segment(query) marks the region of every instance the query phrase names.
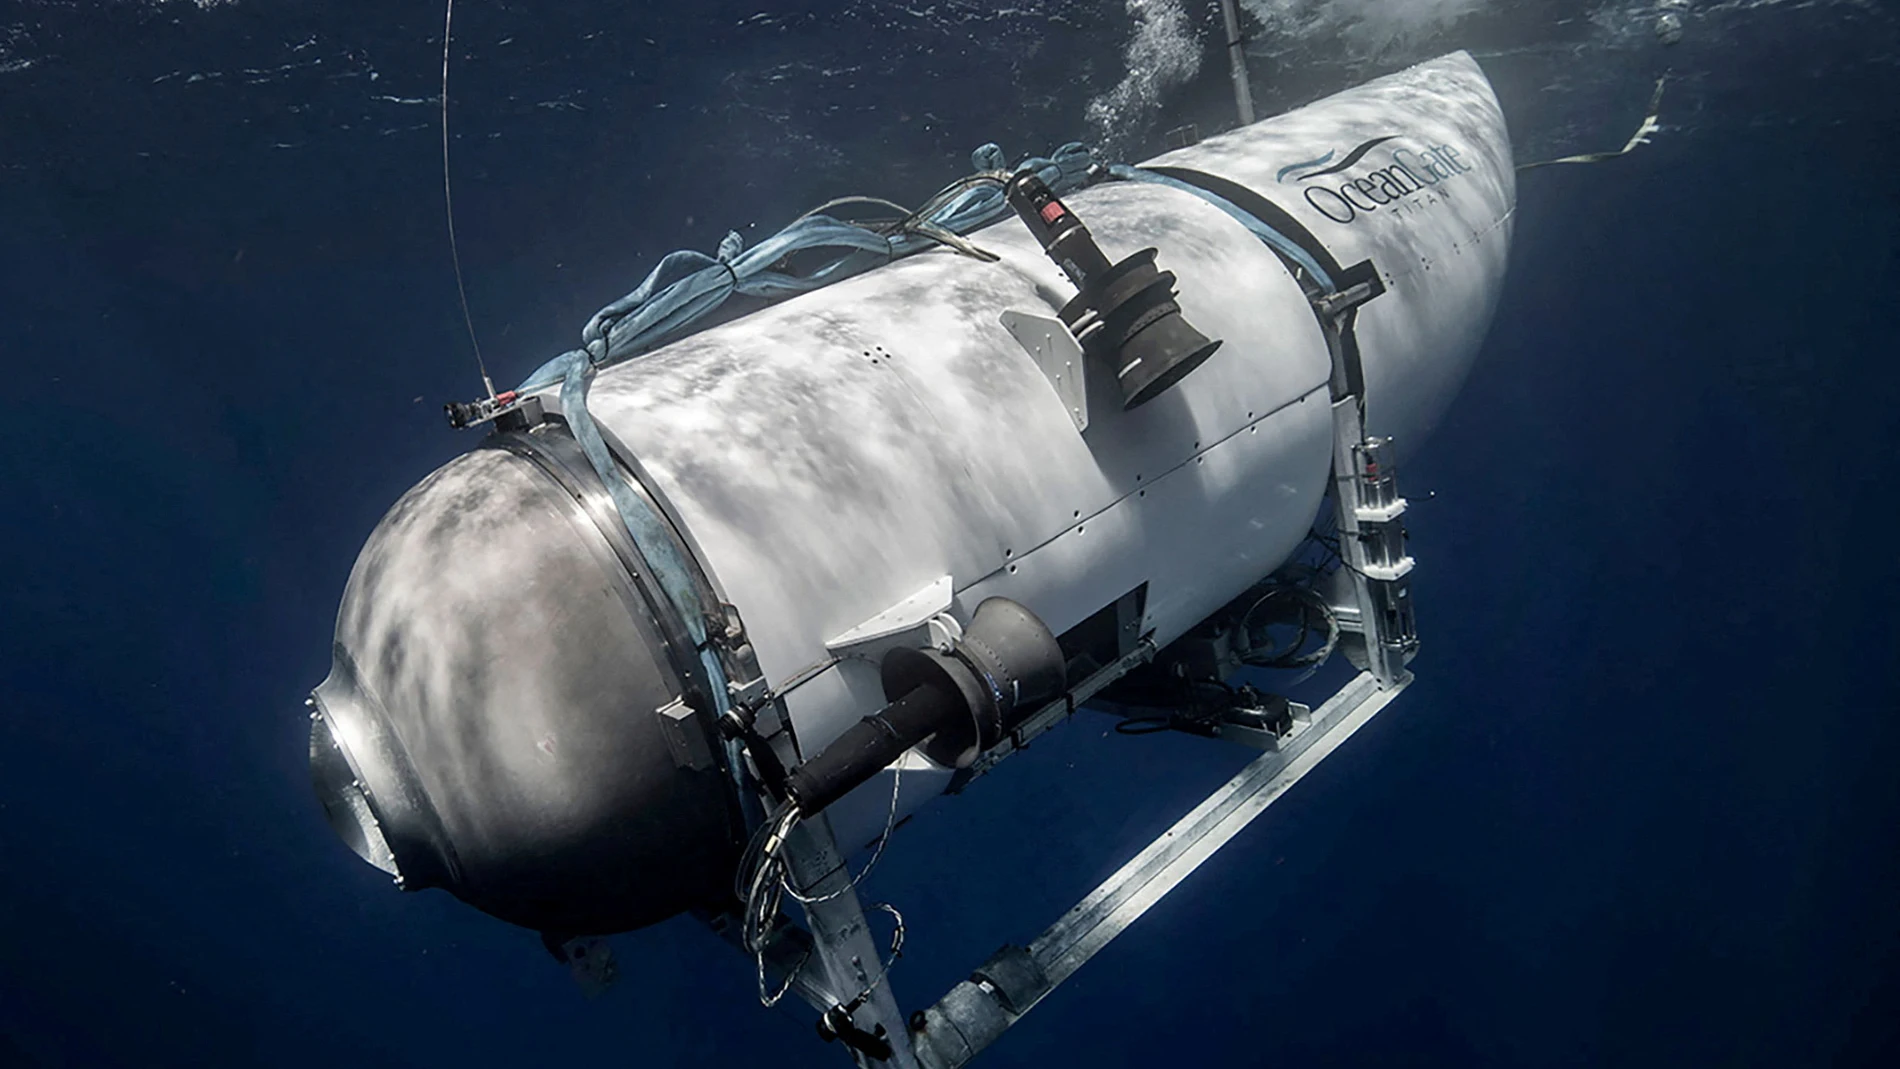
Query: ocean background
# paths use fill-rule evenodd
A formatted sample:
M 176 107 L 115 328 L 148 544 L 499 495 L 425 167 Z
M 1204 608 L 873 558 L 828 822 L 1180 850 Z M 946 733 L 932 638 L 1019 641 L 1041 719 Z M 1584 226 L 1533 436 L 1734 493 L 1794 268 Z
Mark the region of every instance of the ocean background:
M 1248 0 L 1249 64 L 1263 116 L 1459 47 L 1494 78 L 1521 161 L 1621 146 L 1666 73 L 1661 135 L 1626 159 L 1522 174 L 1512 264 L 1490 339 L 1442 428 L 1403 458 L 1423 647 L 1413 688 L 981 1058 L 984 1066 L 1887 1066 L 1900 1064 L 1900 574 L 1894 545 L 1900 375 L 1900 21 L 1891 5 L 1853 0 L 1696 0 L 1673 47 L 1656 37 L 1657 4 L 1635 0 Z M 337 599 L 361 541 L 401 491 L 475 441 L 443 426 L 439 405 L 479 392 L 448 260 L 437 113 L 443 9 L 409 0 L 0 0 L 0 368 L 13 384 L 0 481 L 0 1066 L 844 1065 L 802 1007 L 758 1008 L 750 963 L 685 918 L 615 939 L 621 983 L 589 1000 L 535 940 L 435 892 L 403 896 L 336 842 L 309 790 L 302 696 L 326 674 Z M 1168 127 L 1234 122 L 1217 8 L 1197 0 L 846 0 L 797 6 L 461 0 L 452 91 L 455 201 L 473 322 L 499 381 L 574 345 L 581 324 L 673 248 L 712 249 L 729 227 L 758 238 L 819 201 L 857 191 L 914 202 L 967 170 L 970 149 L 995 140 L 1015 157 L 1079 138 L 1130 162 L 1155 154 Z M 909 940 L 891 980 L 907 1010 L 930 1003 L 1004 941 L 1025 941 L 1248 759 L 1230 746 L 1182 737 L 1123 737 L 1082 716 L 959 797 L 935 804 L 898 832 L 868 891 L 904 909 Z

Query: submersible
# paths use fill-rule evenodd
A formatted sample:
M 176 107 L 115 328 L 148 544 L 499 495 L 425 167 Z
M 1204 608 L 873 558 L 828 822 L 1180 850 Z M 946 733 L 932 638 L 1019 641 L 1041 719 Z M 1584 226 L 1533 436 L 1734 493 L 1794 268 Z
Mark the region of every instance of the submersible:
M 1024 173 L 1008 178 L 1013 215 L 944 245 L 694 333 L 590 374 L 583 412 L 546 384 L 462 418 L 495 420 L 489 436 L 405 493 L 369 536 L 342 595 L 331 674 L 312 695 L 311 768 L 326 814 L 350 848 L 412 890 L 434 887 L 560 944 L 697 911 L 815 1006 L 861 1064 L 961 1065 L 1087 956 L 1075 925 L 992 960 L 941 1002 L 907 1020 L 899 1012 L 840 858 L 1150 662 L 1230 673 L 1259 638 L 1253 614 L 1331 500 L 1345 568 L 1299 592 L 1330 620 L 1364 671 L 1333 705 L 1236 708 L 1208 730 L 1267 750 L 1254 791 L 1304 771 L 1404 685 L 1416 645 L 1391 455 L 1421 440 L 1450 404 L 1488 329 L 1505 268 L 1516 194 L 1512 157 L 1499 105 L 1477 64 L 1461 52 L 1173 151 L 1059 196 Z M 804 928 L 781 915 L 765 874 L 806 900 Z M 1223 809 L 1199 833 L 1230 834 Z

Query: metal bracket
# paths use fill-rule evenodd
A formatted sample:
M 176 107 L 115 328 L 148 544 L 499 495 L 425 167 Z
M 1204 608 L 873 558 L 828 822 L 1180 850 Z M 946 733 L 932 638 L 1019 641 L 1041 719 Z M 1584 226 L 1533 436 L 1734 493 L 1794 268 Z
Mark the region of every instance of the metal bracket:
M 954 596 L 952 576 L 945 575 L 932 580 L 929 584 L 827 641 L 826 650 L 834 656 L 846 655 L 872 657 L 895 646 L 938 645 L 944 635 L 952 639 L 961 636 L 961 630 L 955 621 L 932 623 L 940 617 L 947 618 Z
M 963 627 L 949 612 L 942 612 L 931 617 L 926 623 L 929 646 L 943 653 L 950 653 L 963 636 Z
M 716 766 L 712 740 L 700 714 L 682 699 L 677 699 L 655 711 L 675 764 L 681 768 L 694 771 L 706 771 Z
M 543 422 L 547 414 L 541 395 L 524 395 L 513 389 L 491 397 L 481 398 L 468 402 L 449 402 L 444 407 L 445 414 L 451 427 L 457 430 L 492 422 L 496 431 L 505 433 L 525 431 Z
M 738 706 L 755 706 L 761 703 L 769 693 L 767 683 L 763 676 L 756 676 L 747 680 L 728 678 L 726 686 L 729 703 Z
M 1312 303 L 1319 313 L 1328 318 L 1335 318 L 1347 311 L 1365 303 L 1377 295 L 1371 283 L 1362 281 L 1338 292 L 1325 294 L 1315 298 Z
M 1089 421 L 1086 388 L 1086 375 L 1083 349 L 1076 337 L 1059 318 L 1027 312 L 1004 311 L 1000 321 L 1042 370 L 1079 432 L 1086 431 Z
M 1342 269 L 1335 280 L 1336 291 L 1317 295 L 1310 299 L 1313 307 L 1323 320 L 1336 320 L 1347 312 L 1359 307 L 1384 293 L 1386 289 L 1379 272 L 1369 259 Z
M 1238 708 L 1230 711 L 1214 728 L 1214 734 L 1218 739 L 1267 751 L 1277 751 L 1310 726 L 1313 714 L 1311 708 L 1301 703 L 1286 701 L 1283 708 Z

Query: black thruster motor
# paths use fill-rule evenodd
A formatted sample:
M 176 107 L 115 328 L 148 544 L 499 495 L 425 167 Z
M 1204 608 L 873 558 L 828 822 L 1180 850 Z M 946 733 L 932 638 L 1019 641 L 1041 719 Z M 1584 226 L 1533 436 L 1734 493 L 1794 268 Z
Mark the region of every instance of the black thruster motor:
M 804 817 L 815 815 L 900 757 L 905 750 L 921 744 L 929 758 L 952 767 L 965 768 L 1043 702 L 1061 692 L 1066 683 L 1064 660 L 1058 640 L 1032 611 L 1008 598 L 990 597 L 980 604 L 962 638 L 948 651 L 899 648 L 886 655 L 881 666 L 881 680 L 888 705 L 858 722 L 788 776 L 785 790 Z
M 1112 265 L 1087 229 L 1034 172 L 1024 172 L 1009 180 L 1006 197 L 1049 255 L 1078 288 L 1078 295 L 1060 310 L 1059 316 L 1088 350 L 1113 364 L 1127 411 L 1154 399 L 1196 368 L 1219 348 L 1221 341 L 1208 339 L 1183 318 L 1174 292 L 1175 275 L 1155 267 L 1156 249 L 1147 247 Z

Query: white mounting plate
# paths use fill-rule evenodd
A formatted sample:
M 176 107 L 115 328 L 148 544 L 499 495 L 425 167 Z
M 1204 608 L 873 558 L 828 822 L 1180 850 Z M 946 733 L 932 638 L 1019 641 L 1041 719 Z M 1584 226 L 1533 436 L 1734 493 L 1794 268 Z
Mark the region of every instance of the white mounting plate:
M 1360 504 L 1354 510 L 1359 521 L 1363 523 L 1390 523 L 1406 511 L 1407 501 L 1403 498 L 1397 498 L 1390 504 L 1382 508 L 1375 508 Z
M 1415 564 L 1414 558 L 1408 555 L 1390 565 L 1378 565 L 1367 563 L 1360 568 L 1368 578 L 1389 582 L 1398 580 L 1411 572 Z
M 827 651 L 836 655 L 923 628 L 934 617 L 949 611 L 954 596 L 952 576 L 943 575 L 924 587 L 826 642 Z
M 1048 379 L 1079 432 L 1087 430 L 1088 418 L 1084 356 L 1081 345 L 1063 322 L 1055 317 L 1028 312 L 1006 311 L 1001 314 L 1001 323 L 1032 358 Z

